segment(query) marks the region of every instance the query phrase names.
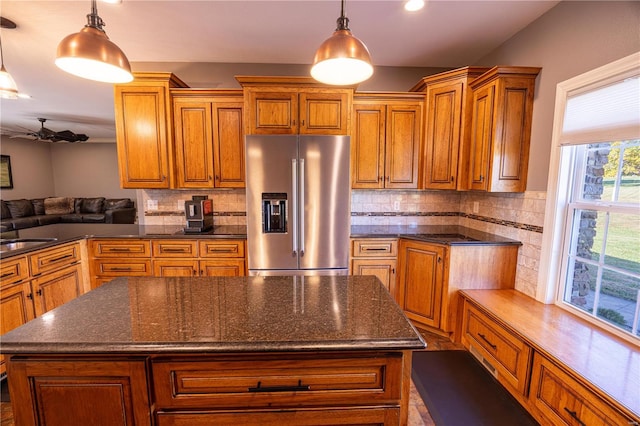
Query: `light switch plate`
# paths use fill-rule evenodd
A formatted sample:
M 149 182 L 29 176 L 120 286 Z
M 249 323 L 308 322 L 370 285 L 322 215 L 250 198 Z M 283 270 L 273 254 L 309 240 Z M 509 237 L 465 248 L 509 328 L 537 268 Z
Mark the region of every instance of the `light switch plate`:
M 158 200 L 154 200 L 151 199 L 147 200 L 147 210 L 149 211 L 153 211 L 158 210 Z

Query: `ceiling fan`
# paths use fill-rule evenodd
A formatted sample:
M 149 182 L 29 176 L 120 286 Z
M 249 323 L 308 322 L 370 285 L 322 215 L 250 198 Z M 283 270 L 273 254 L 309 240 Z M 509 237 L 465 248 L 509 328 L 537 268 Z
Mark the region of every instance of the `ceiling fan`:
M 69 130 L 65 130 L 57 132 L 44 127 L 44 123 L 48 120 L 44 118 L 38 118 L 38 120 L 41 124 L 41 128 L 37 131 L 29 131 L 13 135 L 12 137 L 29 136 L 33 137 L 37 140 L 56 142 L 62 141 L 71 143 L 88 141 L 89 137 L 85 134 L 77 134 Z

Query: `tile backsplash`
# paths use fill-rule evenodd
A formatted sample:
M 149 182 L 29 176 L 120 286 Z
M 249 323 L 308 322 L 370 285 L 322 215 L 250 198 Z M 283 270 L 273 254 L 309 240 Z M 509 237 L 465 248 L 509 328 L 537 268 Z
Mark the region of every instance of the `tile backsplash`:
M 520 241 L 524 245 L 519 249 L 516 283 L 516 289 L 532 297 L 536 294 L 546 198 L 546 193 L 532 191 L 514 194 L 444 191 L 401 190 L 353 190 L 351 197 L 351 225 L 460 225 Z M 215 225 L 246 225 L 245 189 L 201 191 L 151 190 L 137 190 L 137 204 L 140 208 L 139 223 L 147 225 L 186 225 L 183 201 L 190 200 L 193 195 L 207 195 L 213 202 Z M 148 200 L 157 201 L 157 210 L 150 210 Z

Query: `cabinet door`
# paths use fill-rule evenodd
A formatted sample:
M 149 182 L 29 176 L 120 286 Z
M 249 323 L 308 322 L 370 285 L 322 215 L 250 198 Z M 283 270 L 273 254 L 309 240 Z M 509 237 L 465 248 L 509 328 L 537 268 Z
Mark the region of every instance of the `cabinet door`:
M 386 122 L 385 167 L 385 188 L 408 189 L 418 187 L 418 164 L 422 122 L 422 107 L 418 104 L 409 104 L 405 105 L 387 105 Z
M 243 117 L 243 102 L 239 100 L 226 100 L 216 99 L 212 106 L 213 120 L 213 144 L 215 168 L 215 187 L 224 188 L 243 188 L 245 184 L 245 163 Z
M 170 188 L 168 145 L 166 103 L 167 89 L 160 87 L 151 87 L 122 85 L 115 87 L 116 138 L 121 188 Z
M 24 324 L 35 317 L 33 306 L 33 296 L 30 284 L 27 282 L 2 287 L 0 291 L 0 336 Z M 4 374 L 6 370 L 6 361 L 4 356 L 0 356 L 0 374 Z
M 98 426 L 114 426 L 151 425 L 151 419 L 148 397 L 145 364 L 144 360 L 136 361 L 87 361 L 75 360 L 71 361 L 22 359 L 9 362 L 9 374 L 12 379 L 9 384 L 11 397 L 20 402 L 12 404 L 16 424 L 32 426 L 44 424 L 48 426 L 87 425 Z
M 174 107 L 175 146 L 176 170 L 176 187 L 181 188 L 214 188 L 214 160 L 211 116 L 212 112 L 211 102 L 175 100 Z
M 356 104 L 354 108 L 354 129 L 351 141 L 351 157 L 352 189 L 384 188 L 384 169 L 385 115 L 386 109 L 384 104 Z
M 34 295 L 35 314 L 38 316 L 63 304 L 76 298 L 82 294 L 82 276 L 81 265 L 74 265 L 64 269 L 33 279 L 31 283 Z
M 193 276 L 198 276 L 198 261 L 190 259 L 160 259 L 153 261 L 153 275 L 157 277 Z
M 395 283 L 396 279 L 396 265 L 397 261 L 394 259 L 353 259 L 352 264 L 352 275 L 374 275 L 379 278 L 393 297 L 396 298 L 396 287 Z
M 445 247 L 431 244 L 419 243 L 401 240 L 400 244 L 398 266 L 399 274 L 398 303 L 404 310 L 408 318 L 422 324 L 436 328 L 440 327 L 440 321 L 444 279 Z
M 199 265 L 200 269 L 200 276 L 246 276 L 245 270 L 246 268 L 244 260 L 223 259 L 221 260 L 201 260 Z
M 249 90 L 247 102 L 247 134 L 298 134 L 298 94 L 296 90 L 282 88 L 276 91 Z
M 494 117 L 495 85 L 489 85 L 474 92 L 473 97 L 473 109 L 471 139 L 470 145 L 469 180 L 469 188 L 475 190 L 487 190 L 488 186 L 488 180 L 491 143 L 493 137 L 492 132 L 492 128 Z
M 445 84 L 429 86 L 426 93 L 427 105 L 427 118 L 425 140 L 424 189 L 456 189 L 456 179 L 458 166 L 461 129 L 463 82 L 453 84 Z
M 337 90 L 312 92 L 301 92 L 299 96 L 300 107 L 299 116 L 300 125 L 298 133 L 302 134 L 337 135 L 348 135 L 349 131 L 348 124 L 350 112 L 350 107 L 349 96 L 350 90 Z

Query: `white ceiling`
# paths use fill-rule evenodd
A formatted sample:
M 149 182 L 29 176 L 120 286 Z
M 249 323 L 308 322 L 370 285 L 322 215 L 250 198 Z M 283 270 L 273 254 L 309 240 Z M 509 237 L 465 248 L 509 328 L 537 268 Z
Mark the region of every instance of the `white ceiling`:
M 316 49 L 335 30 L 335 22 L 340 13 L 340 0 L 302 1 L 175 1 L 125 0 L 120 4 L 98 3 L 98 13 L 106 24 L 104 28 L 109 38 L 125 52 L 135 72 L 137 62 L 201 62 L 236 63 L 310 64 Z M 66 129 L 90 135 L 90 141 L 115 140 L 112 85 L 82 79 L 65 73 L 54 65 L 57 45 L 62 38 L 81 29 L 86 23 L 86 16 L 90 9 L 90 0 L 64 1 L 0 0 L 0 15 L 17 23 L 17 29 L 0 29 L 5 66 L 14 78 L 20 91 L 32 95 L 31 99 L 1 100 L 0 121 L 2 129 L 39 128 L 37 117 L 49 118 L 46 127 L 57 131 Z M 419 12 L 409 13 L 403 10 L 403 1 L 379 1 L 349 0 L 345 5 L 352 33 L 367 45 L 375 65 L 406 67 L 457 67 L 471 65 L 556 5 L 560 1 L 522 0 L 500 1 L 431 1 Z

